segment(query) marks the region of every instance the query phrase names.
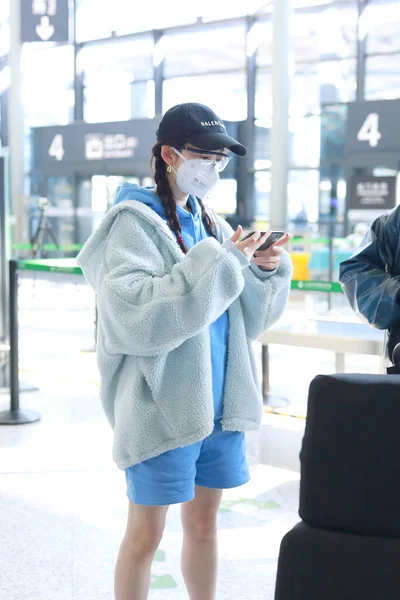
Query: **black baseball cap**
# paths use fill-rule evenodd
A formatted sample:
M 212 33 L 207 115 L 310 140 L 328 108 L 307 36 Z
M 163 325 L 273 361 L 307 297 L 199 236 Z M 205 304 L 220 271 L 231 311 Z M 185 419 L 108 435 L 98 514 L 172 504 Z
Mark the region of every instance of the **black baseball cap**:
M 164 115 L 161 121 L 156 136 L 158 141 L 180 140 L 191 143 L 199 148 L 206 150 L 217 150 L 221 148 L 226 148 L 240 156 L 246 155 L 246 148 L 236 140 L 228 135 L 226 128 L 223 122 L 211 109 L 204 105 L 199 103 L 184 103 L 175 106 L 168 110 Z

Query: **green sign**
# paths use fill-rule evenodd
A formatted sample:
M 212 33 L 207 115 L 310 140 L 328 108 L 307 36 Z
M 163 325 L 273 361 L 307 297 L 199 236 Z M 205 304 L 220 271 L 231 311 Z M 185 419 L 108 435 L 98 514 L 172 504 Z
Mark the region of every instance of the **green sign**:
M 342 293 L 342 288 L 339 282 L 314 281 L 292 280 L 291 285 L 291 289 L 303 291 L 308 291 Z

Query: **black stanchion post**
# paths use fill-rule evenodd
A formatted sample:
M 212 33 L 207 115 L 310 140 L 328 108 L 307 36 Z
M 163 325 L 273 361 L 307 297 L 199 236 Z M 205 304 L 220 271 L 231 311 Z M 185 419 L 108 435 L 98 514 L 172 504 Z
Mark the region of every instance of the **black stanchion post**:
M 334 228 L 332 224 L 330 224 L 329 241 L 329 281 L 332 282 L 333 280 L 334 252 Z M 328 291 L 328 311 L 331 311 L 332 307 L 332 294 Z
M 9 315 L 10 371 L 10 410 L 0 413 L 0 425 L 12 425 L 32 423 L 40 420 L 41 415 L 35 411 L 23 410 L 20 407 L 19 392 L 19 367 L 18 332 L 18 264 L 16 260 L 9 260 Z
M 273 409 L 283 408 L 289 404 L 289 401 L 285 398 L 270 394 L 269 369 L 269 351 L 268 346 L 263 344 L 262 347 L 262 388 L 263 400 L 264 406 L 267 406 Z
M 11 411 L 14 412 L 19 411 L 19 352 L 18 319 L 18 283 L 17 264 L 15 260 L 9 260 L 9 271 L 10 293 L 9 301 L 10 331 L 10 381 Z

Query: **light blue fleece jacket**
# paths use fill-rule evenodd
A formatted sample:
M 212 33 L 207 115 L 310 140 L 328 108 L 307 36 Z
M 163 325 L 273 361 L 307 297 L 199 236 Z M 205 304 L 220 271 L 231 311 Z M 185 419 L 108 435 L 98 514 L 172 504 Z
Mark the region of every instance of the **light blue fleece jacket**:
M 150 208 L 132 198 L 112 207 L 86 243 L 76 259 L 86 278 L 97 294 L 98 316 L 97 358 L 100 375 L 100 397 L 107 417 L 114 431 L 113 457 L 120 469 L 124 469 L 170 450 L 192 444 L 209 436 L 214 428 L 214 414 L 209 326 L 227 310 L 229 318 L 229 348 L 225 379 L 222 424 L 223 431 L 253 431 L 259 427 L 262 415 L 262 396 L 251 344 L 280 317 L 287 303 L 292 269 L 288 255 L 283 253 L 279 268 L 272 274 L 261 271 L 253 262 L 250 266 L 230 239 L 234 232 L 226 222 L 210 211 L 216 226 L 218 239 L 210 238 L 200 240 L 185 256 L 164 220 Z
M 209 328 L 211 353 L 213 398 L 214 402 L 214 417 L 217 421 L 222 418 L 223 410 L 223 396 L 228 347 L 228 315 L 226 310 Z M 177 213 L 182 229 L 182 236 L 187 248 L 190 249 L 198 242 L 209 237 L 202 221 L 200 205 L 194 196 L 190 196 L 188 200 L 192 213 L 177 205 Z M 120 187 L 114 201 L 115 205 L 127 199 L 133 198 L 143 203 L 154 211 L 168 224 L 161 202 L 153 187 L 141 187 L 135 184 L 126 183 Z

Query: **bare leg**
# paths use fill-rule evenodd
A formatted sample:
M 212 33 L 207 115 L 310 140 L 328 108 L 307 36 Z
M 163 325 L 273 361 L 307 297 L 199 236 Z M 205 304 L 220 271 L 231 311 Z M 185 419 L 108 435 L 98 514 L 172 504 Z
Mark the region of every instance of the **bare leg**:
M 154 555 L 162 538 L 168 506 L 152 507 L 137 505 L 129 501 L 129 511 L 127 527 L 120 549 L 115 571 L 115 600 L 146 600 L 149 592 L 151 566 Z
M 217 553 L 217 515 L 222 497 L 222 490 L 212 489 L 196 486 L 195 499 L 182 505 L 182 522 L 184 533 L 184 538 L 182 552 L 182 572 L 189 595 L 190 600 L 215 600 L 218 558 Z

